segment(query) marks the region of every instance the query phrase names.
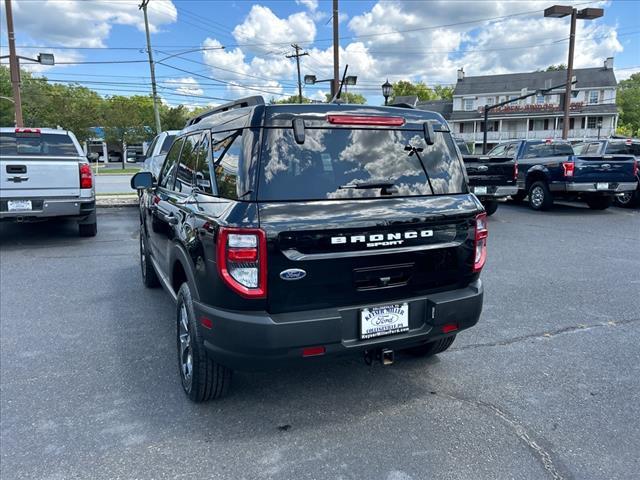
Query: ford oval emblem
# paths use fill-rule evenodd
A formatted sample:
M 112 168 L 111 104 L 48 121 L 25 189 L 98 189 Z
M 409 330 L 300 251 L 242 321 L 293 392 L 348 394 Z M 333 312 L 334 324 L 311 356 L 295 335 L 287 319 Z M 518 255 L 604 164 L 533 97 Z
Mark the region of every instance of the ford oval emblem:
M 280 278 L 284 280 L 289 281 L 300 280 L 306 276 L 306 271 L 301 269 L 294 268 L 292 269 L 288 269 L 280 272 Z

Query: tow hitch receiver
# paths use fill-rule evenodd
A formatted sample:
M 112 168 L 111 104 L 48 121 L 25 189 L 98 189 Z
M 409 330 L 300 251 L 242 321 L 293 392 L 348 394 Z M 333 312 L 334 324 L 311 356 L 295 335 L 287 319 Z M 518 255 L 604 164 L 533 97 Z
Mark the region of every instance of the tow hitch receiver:
M 367 350 L 364 353 L 364 360 L 367 365 L 372 365 L 374 359 L 380 362 L 385 366 L 394 364 L 394 351 L 391 349 L 383 348 L 385 349 Z

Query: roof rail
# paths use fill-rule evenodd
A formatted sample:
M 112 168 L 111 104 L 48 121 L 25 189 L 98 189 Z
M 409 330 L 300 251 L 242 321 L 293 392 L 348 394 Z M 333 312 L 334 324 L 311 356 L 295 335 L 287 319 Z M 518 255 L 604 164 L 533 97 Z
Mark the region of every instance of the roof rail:
M 209 116 L 219 113 L 228 111 L 233 109 L 265 104 L 264 100 L 262 96 L 252 96 L 250 97 L 242 98 L 216 107 L 201 114 L 188 120 L 185 126 L 186 127 L 199 123 L 203 119 Z

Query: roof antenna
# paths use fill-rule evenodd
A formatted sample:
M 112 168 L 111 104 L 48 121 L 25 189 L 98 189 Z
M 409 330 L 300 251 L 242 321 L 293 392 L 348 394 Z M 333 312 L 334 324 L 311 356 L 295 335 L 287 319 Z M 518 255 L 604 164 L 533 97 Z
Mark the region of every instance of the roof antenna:
M 345 84 L 346 75 L 348 68 L 348 63 L 345 67 L 341 82 L 338 90 L 334 97 L 332 98 L 331 103 L 339 103 L 340 98 L 342 89 L 344 84 Z

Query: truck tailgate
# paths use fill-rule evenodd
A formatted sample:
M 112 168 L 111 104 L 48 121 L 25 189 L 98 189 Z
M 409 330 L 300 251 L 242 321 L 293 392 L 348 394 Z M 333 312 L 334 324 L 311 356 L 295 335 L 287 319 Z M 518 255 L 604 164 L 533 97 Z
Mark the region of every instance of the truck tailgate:
M 514 185 L 516 181 L 515 176 L 515 162 L 513 157 L 491 157 L 485 156 L 465 155 L 463 158 L 469 181 L 470 186 L 491 186 Z
M 79 157 L 33 157 L 23 156 L 17 157 L 7 156 L 0 159 L 0 197 L 5 198 L 38 197 L 76 197 L 80 195 L 79 164 Z
M 573 178 L 575 182 L 634 182 L 635 159 L 633 155 L 586 155 L 573 157 L 575 164 L 575 169 Z

